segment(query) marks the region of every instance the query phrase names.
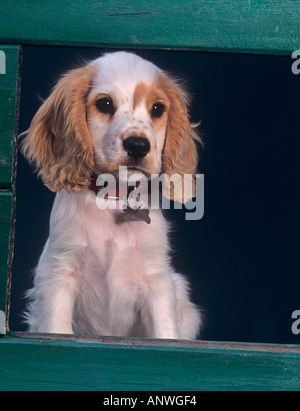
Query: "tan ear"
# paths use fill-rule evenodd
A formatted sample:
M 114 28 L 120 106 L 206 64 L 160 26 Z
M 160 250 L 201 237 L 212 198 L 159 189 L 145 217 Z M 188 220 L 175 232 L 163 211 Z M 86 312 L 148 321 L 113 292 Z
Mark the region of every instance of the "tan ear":
M 165 90 L 168 96 L 170 103 L 169 114 L 163 158 L 164 172 L 170 177 L 175 174 L 180 177 L 183 182 L 183 176 L 189 174 L 195 177 L 197 171 L 198 161 L 198 157 L 196 141 L 202 143 L 201 139 L 196 133 L 193 126 L 190 122 L 187 108 L 188 98 L 185 92 L 174 82 L 165 77 Z M 184 192 L 176 193 L 171 184 L 170 195 L 170 200 L 184 202 Z M 188 198 L 195 197 L 195 182 L 193 177 L 190 187 L 184 187 L 185 192 L 189 192 Z
M 93 69 L 89 66 L 71 71 L 61 78 L 52 93 L 39 109 L 32 121 L 30 127 L 22 144 L 22 152 L 30 163 L 34 164 L 45 185 L 52 191 L 57 192 L 64 188 L 69 191 L 80 191 L 90 184 L 90 178 L 94 170 L 93 150 L 86 119 L 86 100 L 93 74 Z

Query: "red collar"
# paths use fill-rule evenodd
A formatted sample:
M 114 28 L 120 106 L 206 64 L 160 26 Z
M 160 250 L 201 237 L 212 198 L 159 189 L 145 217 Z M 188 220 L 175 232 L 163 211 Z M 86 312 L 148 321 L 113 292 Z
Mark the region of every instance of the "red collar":
M 98 194 L 98 190 L 99 188 L 96 184 L 96 179 L 97 181 L 96 177 L 93 177 L 91 180 L 90 184 L 88 188 L 89 188 L 89 190 L 93 191 L 96 195 Z
M 138 182 L 135 187 L 133 186 L 129 186 L 128 189 L 130 189 L 126 192 L 124 192 L 124 188 L 121 193 L 119 184 L 116 185 L 116 193 L 111 194 L 115 197 L 120 198 L 126 198 L 134 189 L 139 187 L 139 186 Z M 91 180 L 91 182 L 88 188 L 92 191 L 97 195 L 101 187 L 96 185 L 97 179 L 97 177 L 93 177 Z M 151 192 L 151 182 L 149 179 L 148 184 L 148 194 L 152 193 Z M 105 195 L 109 196 L 109 192 Z
M 143 221 L 150 225 L 151 219 L 149 215 L 149 208 L 142 208 L 143 204 L 143 200 L 141 194 L 137 194 L 140 195 L 141 204 L 140 207 L 132 209 L 128 202 L 129 194 L 134 190 L 140 186 L 138 182 L 135 187 L 133 186 L 125 187 L 125 191 L 122 186 L 123 193 L 120 193 L 120 187 L 118 184 L 116 188 L 116 192 L 111 193 L 107 192 L 106 194 L 101 192 L 107 199 L 111 199 L 123 201 L 125 200 L 127 205 L 123 210 L 124 212 L 124 221 L 128 222 L 133 221 Z M 97 196 L 101 186 L 97 186 L 96 182 L 97 178 L 91 178 L 91 183 L 89 189 L 94 192 Z M 148 195 L 151 191 L 151 182 L 149 179 L 148 184 Z
M 100 188 L 103 188 L 99 186 L 98 187 L 96 183 L 98 178 L 94 177 L 91 179 L 91 185 L 90 183 L 89 189 L 95 193 L 97 195 L 99 191 Z M 127 192 L 124 192 L 120 193 L 120 188 L 119 184 L 117 184 L 116 189 L 116 193 L 114 193 L 114 196 L 121 198 L 121 197 L 125 197 L 127 196 Z M 129 187 L 133 189 L 129 191 L 131 191 L 135 188 L 131 187 Z M 109 193 L 105 194 L 108 195 Z

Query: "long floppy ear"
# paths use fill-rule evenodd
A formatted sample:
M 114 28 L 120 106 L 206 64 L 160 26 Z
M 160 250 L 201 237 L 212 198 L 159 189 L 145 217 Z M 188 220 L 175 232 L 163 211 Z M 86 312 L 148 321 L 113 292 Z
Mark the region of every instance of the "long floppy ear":
M 64 188 L 68 191 L 80 191 L 90 184 L 90 178 L 94 170 L 93 148 L 86 121 L 86 100 L 93 74 L 93 69 L 89 66 L 72 70 L 61 78 L 52 93 L 39 109 L 32 121 L 30 127 L 22 144 L 22 152 L 30 163 L 34 164 L 45 185 L 52 191 L 57 192 Z
M 189 180 L 185 180 L 184 190 L 175 190 L 175 187 L 171 185 L 170 190 L 170 200 L 184 202 L 195 196 L 195 176 L 197 171 L 198 161 L 198 156 L 196 142 L 202 143 L 201 139 L 196 133 L 193 126 L 190 122 L 189 116 L 187 108 L 188 104 L 188 97 L 182 88 L 177 85 L 175 81 L 164 75 L 164 90 L 167 94 L 170 102 L 168 122 L 163 157 L 164 173 L 169 176 L 175 175 L 180 179 L 183 184 L 184 180 L 183 176 L 188 174 L 194 176 L 190 181 L 190 187 L 185 187 Z

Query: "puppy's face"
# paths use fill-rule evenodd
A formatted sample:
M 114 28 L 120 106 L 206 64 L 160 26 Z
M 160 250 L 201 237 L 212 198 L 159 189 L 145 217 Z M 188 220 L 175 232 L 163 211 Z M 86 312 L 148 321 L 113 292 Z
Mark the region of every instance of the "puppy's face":
M 163 76 L 160 70 L 152 64 L 132 54 L 126 53 L 115 53 L 104 56 L 92 64 L 95 74 L 87 102 L 87 122 L 95 153 L 95 165 L 98 172 L 108 172 L 112 173 L 118 170 L 120 165 L 134 171 L 139 170 L 147 174 L 160 173 L 162 169 L 162 155 L 165 141 L 169 112 L 170 102 L 163 86 Z
M 121 165 L 136 173 L 137 170 L 147 175 L 164 172 L 170 176 L 174 174 L 195 174 L 197 165 L 197 152 L 194 140 L 199 140 L 190 123 L 187 108 L 187 95 L 168 75 L 151 63 L 133 54 L 124 52 L 118 52 L 105 55 L 85 66 L 71 71 L 62 77 L 47 100 L 43 104 L 33 119 L 23 144 L 23 152 L 28 159 L 34 163 L 45 184 L 53 191 L 59 191 L 64 188 L 69 191 L 84 190 L 90 183 L 92 175 L 103 173 L 117 173 Z

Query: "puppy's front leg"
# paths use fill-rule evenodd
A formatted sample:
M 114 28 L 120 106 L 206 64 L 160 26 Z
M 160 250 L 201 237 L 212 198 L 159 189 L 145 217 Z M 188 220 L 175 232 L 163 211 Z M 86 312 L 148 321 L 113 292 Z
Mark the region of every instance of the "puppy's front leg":
M 51 333 L 72 334 L 72 319 L 75 295 L 76 287 L 76 275 L 71 271 L 70 267 L 65 266 L 57 261 L 49 261 L 49 257 L 45 260 L 42 256 L 35 273 L 34 287 L 27 293 L 30 301 L 27 313 L 25 314 L 30 332 Z
M 149 286 L 149 294 L 151 311 L 151 315 L 153 323 L 153 338 L 177 339 L 179 338 L 175 290 L 173 282 L 169 273 L 164 272 L 148 276 Z

